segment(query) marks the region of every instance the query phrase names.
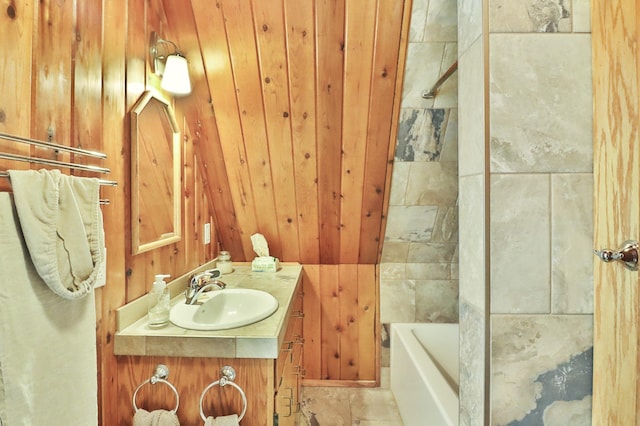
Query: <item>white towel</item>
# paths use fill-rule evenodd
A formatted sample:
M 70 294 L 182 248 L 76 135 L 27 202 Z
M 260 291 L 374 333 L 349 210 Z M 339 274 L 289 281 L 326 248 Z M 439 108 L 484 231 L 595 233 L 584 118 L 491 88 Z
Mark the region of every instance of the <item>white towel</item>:
M 4 407 L 3 420 L 5 425 L 78 425 L 89 426 L 98 424 L 95 316 L 95 303 L 93 291 L 77 301 L 65 299 L 52 292 L 39 275 L 32 262 L 23 237 L 10 193 L 0 193 L 0 349 L 1 387 L 0 396 L 5 395 L 0 405 Z
M 179 419 L 173 411 L 161 410 L 156 410 L 149 412 L 143 409 L 139 409 L 134 413 L 133 426 L 180 426 Z
M 211 416 L 208 417 L 205 422 L 205 426 L 239 426 L 239 422 L 237 414 L 225 416 L 220 416 L 215 418 Z
M 83 297 L 92 292 L 104 258 L 104 239 L 101 210 L 99 204 L 99 181 L 94 178 L 84 178 L 65 175 L 58 170 L 10 170 L 9 173 L 21 229 L 33 263 L 37 271 L 49 288 L 61 297 L 68 299 L 75 299 Z

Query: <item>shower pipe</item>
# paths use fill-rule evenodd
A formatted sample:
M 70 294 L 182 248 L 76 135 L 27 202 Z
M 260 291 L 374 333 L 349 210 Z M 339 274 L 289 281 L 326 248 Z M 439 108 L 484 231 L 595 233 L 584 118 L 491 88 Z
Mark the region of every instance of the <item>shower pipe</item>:
M 449 68 L 440 78 L 433 86 L 429 91 L 423 93 L 422 96 L 425 99 L 432 99 L 436 97 L 437 92 L 444 82 L 457 70 L 458 66 L 457 60 L 456 62 L 449 67 Z

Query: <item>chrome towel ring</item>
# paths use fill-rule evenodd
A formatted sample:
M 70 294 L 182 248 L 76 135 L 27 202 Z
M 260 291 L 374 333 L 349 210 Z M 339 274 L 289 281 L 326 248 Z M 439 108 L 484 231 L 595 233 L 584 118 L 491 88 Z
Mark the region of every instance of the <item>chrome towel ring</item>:
M 161 365 L 156 366 L 156 369 L 152 377 L 146 380 L 137 387 L 133 395 L 132 401 L 134 409 L 136 412 L 140 409 L 137 406 L 136 401 L 137 393 L 144 385 L 149 383 L 153 385 L 157 383 L 161 383 L 165 384 L 170 387 L 175 395 L 176 399 L 176 407 L 170 412 L 174 414 L 177 412 L 179 405 L 179 395 L 177 389 L 170 382 L 166 380 L 168 378 L 169 372 L 168 368 L 164 365 L 160 364 Z
M 240 386 L 233 382 L 236 376 L 235 370 L 230 366 L 224 366 L 221 370 L 220 375 L 220 379 L 213 382 L 208 385 L 204 390 L 201 395 L 200 400 L 200 413 L 202 420 L 206 422 L 207 418 L 204 412 L 203 407 L 203 401 L 206 394 L 213 387 L 218 385 L 222 387 L 230 385 L 239 391 L 241 395 L 243 403 L 243 407 L 242 411 L 238 417 L 238 421 L 242 420 L 246 412 L 247 406 L 247 399 L 244 391 Z

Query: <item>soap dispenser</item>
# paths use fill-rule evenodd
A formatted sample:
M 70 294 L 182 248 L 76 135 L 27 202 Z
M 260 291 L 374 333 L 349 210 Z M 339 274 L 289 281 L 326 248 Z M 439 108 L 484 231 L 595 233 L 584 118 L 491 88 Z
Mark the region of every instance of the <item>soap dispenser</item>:
M 170 294 L 164 279 L 170 277 L 170 275 L 157 274 L 159 275 L 155 275 L 155 280 L 153 284 L 153 287 L 148 296 L 148 326 L 151 328 L 160 328 L 166 326 L 169 322 L 170 300 Z

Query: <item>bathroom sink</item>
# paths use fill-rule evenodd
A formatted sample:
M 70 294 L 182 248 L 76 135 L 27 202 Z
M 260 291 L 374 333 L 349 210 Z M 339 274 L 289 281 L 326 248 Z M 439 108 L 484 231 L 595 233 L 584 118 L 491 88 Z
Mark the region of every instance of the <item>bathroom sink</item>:
M 273 314 L 278 309 L 278 302 L 272 295 L 264 291 L 252 289 L 225 289 L 207 292 L 201 295 L 197 304 L 191 305 L 181 302 L 174 306 L 170 312 L 170 321 L 178 327 L 196 330 L 221 330 L 245 326 L 262 320 Z

